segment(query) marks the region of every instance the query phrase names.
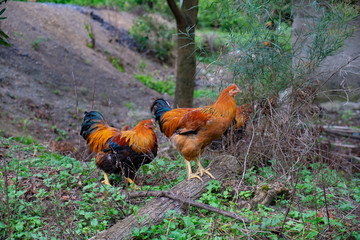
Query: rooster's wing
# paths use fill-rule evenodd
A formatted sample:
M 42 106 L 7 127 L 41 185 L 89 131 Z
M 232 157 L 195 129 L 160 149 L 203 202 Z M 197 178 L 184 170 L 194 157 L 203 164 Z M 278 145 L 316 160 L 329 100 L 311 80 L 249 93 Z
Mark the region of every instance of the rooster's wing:
M 187 113 L 180 119 L 176 133 L 181 135 L 192 134 L 196 134 L 199 130 L 204 128 L 213 122 L 213 120 L 217 119 L 217 118 L 221 117 L 221 114 L 215 109 L 211 107 L 203 107 L 196 109 Z
M 161 120 L 160 127 L 162 132 L 163 132 L 169 139 L 179 127 L 179 123 L 180 121 L 184 116 L 186 114 L 194 110 L 195 109 L 189 108 L 180 108 L 178 109 L 174 109 L 165 113 L 162 118 Z

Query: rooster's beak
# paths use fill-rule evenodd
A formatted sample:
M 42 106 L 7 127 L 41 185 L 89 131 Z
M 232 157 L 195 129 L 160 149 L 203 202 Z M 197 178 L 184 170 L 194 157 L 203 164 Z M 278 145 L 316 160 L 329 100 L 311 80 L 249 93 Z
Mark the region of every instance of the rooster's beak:
M 157 130 L 157 125 L 156 127 L 155 121 L 156 120 L 152 119 L 151 118 L 152 122 L 151 128 L 155 130 Z
M 242 93 L 242 92 L 237 86 L 233 91 L 233 95 L 234 97 L 238 94 L 236 93 Z

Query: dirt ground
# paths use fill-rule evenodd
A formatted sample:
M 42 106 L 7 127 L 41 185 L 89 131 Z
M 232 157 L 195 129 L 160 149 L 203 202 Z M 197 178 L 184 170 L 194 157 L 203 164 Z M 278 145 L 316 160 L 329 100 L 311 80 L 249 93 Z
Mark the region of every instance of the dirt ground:
M 4 32 L 10 36 L 11 48 L 0 46 L 0 114 L 1 134 L 7 136 L 30 135 L 42 143 L 49 144 L 57 140 L 64 140 L 76 145 L 84 145 L 84 140 L 78 135 L 84 111 L 97 110 L 103 114 L 110 124 L 119 127 L 125 124 L 135 125 L 138 120 L 152 117 L 149 109 L 152 99 L 162 95 L 147 87 L 134 78 L 134 73 L 139 72 L 138 66 L 139 62 L 147 64 L 145 72 L 159 71 L 163 74 L 172 74 L 172 69 L 146 57 L 143 53 L 139 53 L 128 35 L 128 31 L 137 16 L 127 13 L 120 13 L 109 10 L 99 10 L 63 5 L 26 2 L 12 2 L 7 2 L 7 8 L 4 15 L 8 18 L 0 25 Z M 85 27 L 89 25 L 95 37 L 95 48 L 87 47 L 91 40 Z M 115 58 L 123 65 L 125 72 L 121 72 L 114 67 L 110 60 Z

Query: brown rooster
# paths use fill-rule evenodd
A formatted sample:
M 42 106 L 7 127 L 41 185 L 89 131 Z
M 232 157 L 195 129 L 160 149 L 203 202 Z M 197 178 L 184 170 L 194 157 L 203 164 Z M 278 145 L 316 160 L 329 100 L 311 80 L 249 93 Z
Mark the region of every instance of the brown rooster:
M 168 102 L 163 99 L 156 99 L 150 108 L 160 126 L 160 130 L 167 136 L 178 151 L 185 157 L 188 174 L 188 179 L 197 178 L 202 181 L 200 177 L 205 173 L 212 178 L 214 178 L 208 169 L 204 169 L 199 160 L 200 155 L 204 152 L 205 148 L 214 140 L 220 138 L 231 123 L 234 120 L 236 112 L 236 103 L 234 99 L 235 95 L 240 91 L 234 83 L 222 91 L 217 100 L 213 105 L 196 108 L 183 108 L 173 109 L 169 106 Z M 193 174 L 191 168 L 190 160 L 194 160 L 198 167 L 198 171 Z
M 140 121 L 138 125 L 131 129 L 128 125 L 124 126 L 121 130 L 111 127 L 106 123 L 104 117 L 98 112 L 92 111 L 90 112 L 85 112 L 84 120 L 82 124 L 80 133 L 90 146 L 91 151 L 96 152 L 96 164 L 104 173 L 104 179 L 103 183 L 110 185 L 107 174 L 115 173 L 116 174 L 122 174 L 130 184 L 133 183 L 136 172 L 142 165 L 150 163 L 157 156 L 157 138 L 155 132 L 152 130 L 156 127 L 154 119 Z M 138 190 L 136 183 L 134 189 Z
M 243 105 L 236 107 L 236 115 L 234 120 L 229 127 L 224 133 L 222 137 L 213 141 L 210 146 L 210 149 L 215 150 L 224 149 L 222 150 L 227 150 L 239 142 L 242 138 L 244 134 L 247 124 L 248 123 L 250 119 L 250 115 L 253 111 L 253 106 L 249 104 L 243 104 Z
M 243 130 L 246 126 L 249 120 L 249 115 L 253 112 L 253 108 L 252 105 L 246 104 L 244 104 L 236 108 L 236 115 L 235 119 L 236 123 L 236 129 L 239 130 Z

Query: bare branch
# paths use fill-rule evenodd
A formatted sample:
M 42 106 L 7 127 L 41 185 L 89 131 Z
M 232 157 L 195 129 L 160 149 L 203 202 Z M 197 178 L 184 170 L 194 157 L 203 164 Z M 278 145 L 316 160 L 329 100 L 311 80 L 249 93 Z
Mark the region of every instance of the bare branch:
M 316 96 L 314 95 L 317 94 L 320 89 L 322 89 L 322 88 L 334 75 L 340 71 L 345 67 L 349 65 L 350 63 L 354 61 L 360 57 L 360 55 L 358 55 L 350 59 L 344 64 L 342 65 L 331 74 L 318 88 L 312 95 L 312 96 Z
M 328 128 L 324 128 L 324 130 L 323 131 L 328 134 L 339 136 L 346 137 L 354 139 L 360 140 L 360 137 L 355 135 L 352 135 L 351 131 L 350 133 L 347 133 L 334 130 L 332 130 Z
M 197 202 L 191 199 L 187 198 L 185 198 L 170 191 L 143 191 L 141 192 L 132 192 L 128 193 L 127 197 L 130 198 L 151 197 L 165 197 L 196 207 L 203 209 L 220 214 L 224 216 L 228 217 L 248 223 L 250 223 L 251 222 L 247 219 L 238 215 L 235 213 L 224 210 L 217 208 L 211 206 L 203 203 Z
M 254 126 L 252 121 L 250 121 L 252 125 L 252 135 L 250 143 L 249 143 L 247 151 L 245 157 L 244 161 L 244 165 L 242 177 L 240 182 L 239 185 L 241 185 L 245 177 L 246 171 L 247 158 L 249 155 L 249 154 L 253 140 L 254 139 L 255 131 Z

